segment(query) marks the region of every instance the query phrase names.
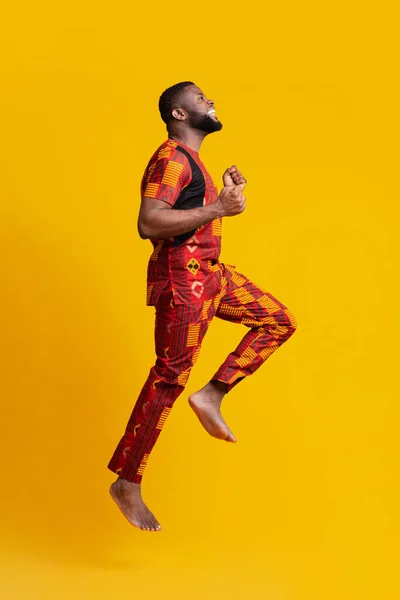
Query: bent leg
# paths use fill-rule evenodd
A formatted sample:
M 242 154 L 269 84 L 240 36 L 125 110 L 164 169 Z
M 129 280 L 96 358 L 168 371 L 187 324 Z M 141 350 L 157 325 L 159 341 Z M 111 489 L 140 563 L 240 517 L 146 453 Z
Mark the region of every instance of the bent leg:
M 289 309 L 272 295 L 256 285 L 245 276 L 237 272 L 233 269 L 227 268 L 225 292 L 218 307 L 216 316 L 225 320 L 245 325 L 251 329 L 244 337 L 236 349 L 227 358 L 211 380 L 225 383 L 227 391 L 231 390 L 240 380 L 253 373 L 286 341 L 293 335 L 297 326 L 295 318 Z

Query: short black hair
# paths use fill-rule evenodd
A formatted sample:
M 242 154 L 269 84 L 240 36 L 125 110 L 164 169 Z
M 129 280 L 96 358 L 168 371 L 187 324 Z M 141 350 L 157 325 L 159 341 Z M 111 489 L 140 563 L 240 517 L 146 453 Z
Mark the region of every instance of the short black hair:
M 180 82 L 166 89 L 161 95 L 159 99 L 159 109 L 161 116 L 162 120 L 167 124 L 171 120 L 172 116 L 172 110 L 177 106 L 175 106 L 179 101 L 180 96 L 184 88 L 190 85 L 196 85 L 190 81 L 183 81 L 185 82 Z

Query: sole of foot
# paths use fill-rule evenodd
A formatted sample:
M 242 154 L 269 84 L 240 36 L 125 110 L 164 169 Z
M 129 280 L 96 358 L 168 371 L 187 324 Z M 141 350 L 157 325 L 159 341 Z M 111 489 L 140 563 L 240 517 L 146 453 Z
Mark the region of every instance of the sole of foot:
M 220 412 L 218 402 L 206 401 L 201 393 L 194 393 L 189 398 L 189 405 L 195 413 L 205 430 L 213 437 L 233 443 L 236 443 L 236 438 L 227 425 Z

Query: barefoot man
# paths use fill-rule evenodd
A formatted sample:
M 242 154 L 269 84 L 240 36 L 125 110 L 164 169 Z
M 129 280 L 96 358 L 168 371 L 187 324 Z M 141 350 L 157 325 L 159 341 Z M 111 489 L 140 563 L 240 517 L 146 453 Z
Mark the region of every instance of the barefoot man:
M 243 192 L 247 181 L 234 165 L 223 173 L 223 187 L 220 194 L 199 157 L 200 146 L 208 134 L 221 130 L 222 126 L 215 113 L 214 103 L 193 82 L 181 82 L 167 89 L 159 99 L 160 114 L 167 127 L 168 139 L 154 152 L 144 173 L 141 186 L 142 201 L 138 221 L 138 230 L 141 238 L 151 240 L 154 248 L 148 264 L 147 284 L 147 304 L 155 307 L 155 342 L 156 360 L 136 402 L 124 433 L 107 467 L 119 476 L 110 489 L 111 496 L 130 523 L 143 530 L 159 531 L 161 526 L 141 497 L 141 481 L 148 459 L 175 401 L 185 388 L 191 370 L 199 355 L 203 338 L 214 317 L 242 324 L 248 328 L 241 342 L 202 389 L 190 396 L 189 403 L 204 428 L 211 436 L 234 443 L 236 439 L 221 415 L 220 408 L 223 397 L 240 381 L 257 370 L 273 352 L 293 334 L 296 328 L 295 319 L 289 310 L 272 295 L 251 281 L 233 266 L 219 262 L 223 217 L 239 215 L 247 207 Z

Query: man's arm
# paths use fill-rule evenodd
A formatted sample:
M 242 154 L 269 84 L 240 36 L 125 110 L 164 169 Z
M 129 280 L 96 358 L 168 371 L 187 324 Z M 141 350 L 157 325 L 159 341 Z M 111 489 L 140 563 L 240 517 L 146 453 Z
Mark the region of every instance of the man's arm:
M 171 205 L 161 200 L 143 197 L 138 220 L 138 229 L 141 239 L 165 239 L 177 236 L 195 230 L 218 217 L 233 216 L 244 211 L 246 205 L 245 198 L 242 194 L 245 184 L 230 185 L 223 188 L 216 202 L 202 207 L 185 210 L 172 209 Z

